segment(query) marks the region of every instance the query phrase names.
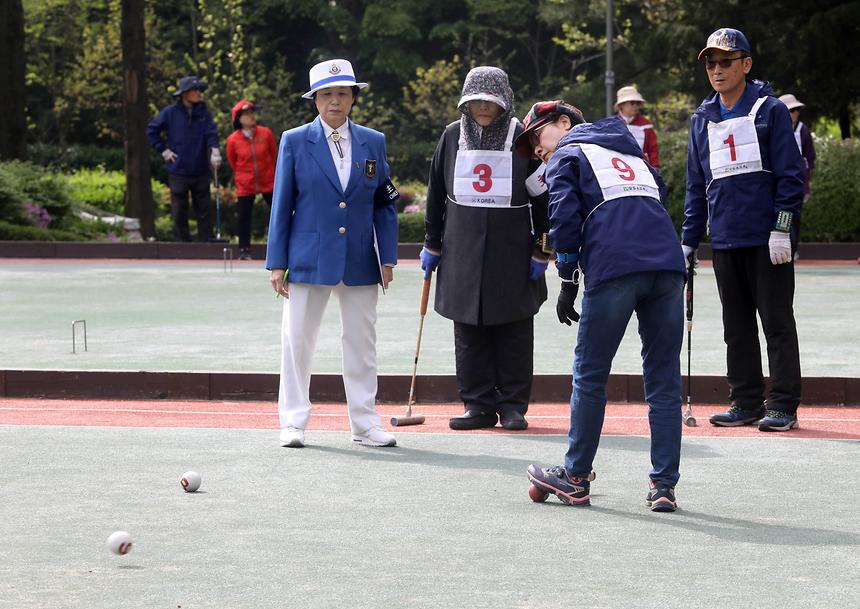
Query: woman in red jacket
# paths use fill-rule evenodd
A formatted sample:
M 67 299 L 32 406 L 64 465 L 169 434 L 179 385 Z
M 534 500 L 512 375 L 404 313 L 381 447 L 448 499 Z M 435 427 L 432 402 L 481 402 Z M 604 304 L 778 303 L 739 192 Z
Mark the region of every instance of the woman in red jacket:
M 238 199 L 238 233 L 240 249 L 239 260 L 251 260 L 250 247 L 252 206 L 257 194 L 261 194 L 271 210 L 274 177 L 277 154 L 277 146 L 272 132 L 269 128 L 256 124 L 256 107 L 253 102 L 241 100 L 232 108 L 232 119 L 234 131 L 227 139 L 227 158 L 233 170 Z

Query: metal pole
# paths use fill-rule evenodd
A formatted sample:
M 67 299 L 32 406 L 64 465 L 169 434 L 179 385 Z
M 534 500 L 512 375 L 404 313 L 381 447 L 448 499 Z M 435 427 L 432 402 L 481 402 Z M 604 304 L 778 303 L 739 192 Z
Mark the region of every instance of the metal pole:
M 605 75 L 606 97 L 606 104 L 605 108 L 607 117 L 613 115 L 613 99 L 615 84 L 615 78 L 613 68 L 613 21 L 614 13 L 612 0 L 607 0 L 606 5 L 606 71 Z

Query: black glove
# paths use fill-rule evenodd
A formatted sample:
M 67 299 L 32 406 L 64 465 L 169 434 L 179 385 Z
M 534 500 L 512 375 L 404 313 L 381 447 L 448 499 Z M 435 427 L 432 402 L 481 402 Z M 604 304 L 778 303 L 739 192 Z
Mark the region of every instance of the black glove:
M 570 326 L 572 321 L 577 323 L 580 318 L 579 313 L 575 310 L 574 306 L 579 287 L 578 283 L 564 281 L 562 285 L 557 301 L 556 310 L 559 322 Z

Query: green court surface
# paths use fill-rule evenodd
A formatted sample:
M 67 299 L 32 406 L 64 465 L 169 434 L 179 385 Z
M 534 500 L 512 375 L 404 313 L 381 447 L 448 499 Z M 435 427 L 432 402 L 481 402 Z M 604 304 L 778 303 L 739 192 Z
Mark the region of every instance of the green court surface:
M 33 261 L 0 259 L 0 338 L 0 369 L 44 369 L 278 372 L 282 300 L 276 300 L 261 262 L 237 263 L 226 274 L 222 262 L 66 261 Z M 856 376 L 860 359 L 860 329 L 856 309 L 860 285 L 860 265 L 798 265 L 795 306 L 804 376 Z M 405 262 L 396 271 L 394 284 L 379 301 L 378 356 L 380 374 L 411 373 L 418 327 L 421 272 L 415 263 Z M 697 274 L 693 336 L 693 375 L 724 375 L 725 355 L 718 298 L 712 269 L 704 264 Z M 557 276 L 549 272 L 549 299 L 535 319 L 535 373 L 569 373 L 577 331 L 557 323 L 554 305 L 559 286 Z M 453 374 L 453 324 L 431 310 L 426 318 L 419 368 L 419 374 Z M 340 334 L 337 303 L 329 302 L 313 367 L 316 373 L 340 372 Z M 613 367 L 614 373 L 633 374 L 641 371 L 635 318 L 631 323 Z M 87 321 L 88 352 L 72 355 L 71 322 L 80 318 Z M 686 345 L 681 363 L 686 366 Z
M 685 438 L 678 513 L 653 514 L 644 507 L 648 469 L 648 439 L 628 436 L 604 437 L 597 458 L 592 507 L 567 507 L 552 498 L 540 505 L 528 500 L 525 470 L 529 463 L 558 464 L 566 447 L 563 436 L 400 434 L 398 448 L 376 450 L 352 446 L 345 432 L 309 432 L 307 449 L 279 449 L 275 431 L 0 426 L 0 609 L 164 608 L 169 609 L 374 608 L 481 609 L 567 607 L 627 609 L 636 607 L 845 609 L 860 606 L 857 564 L 860 536 L 856 507 L 860 504 L 860 445 L 856 441 L 794 440 L 787 437 Z M 110 554 L 104 542 L 114 530 L 128 530 L 134 541 L 132 552 L 122 557 Z M 177 480 L 189 468 L 202 473 L 203 483 L 198 493 L 184 494 Z

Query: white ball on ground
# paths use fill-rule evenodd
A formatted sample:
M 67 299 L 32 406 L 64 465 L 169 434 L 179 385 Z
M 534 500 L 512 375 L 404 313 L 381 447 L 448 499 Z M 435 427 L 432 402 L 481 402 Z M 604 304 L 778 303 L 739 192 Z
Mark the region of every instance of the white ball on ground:
M 187 471 L 182 476 L 180 480 L 180 484 L 186 492 L 194 492 L 199 489 L 202 481 L 201 475 L 193 471 Z
M 108 546 L 111 551 L 112 552 L 119 555 L 126 555 L 132 548 L 132 541 L 129 533 L 122 531 L 116 531 L 110 535 L 107 541 Z

